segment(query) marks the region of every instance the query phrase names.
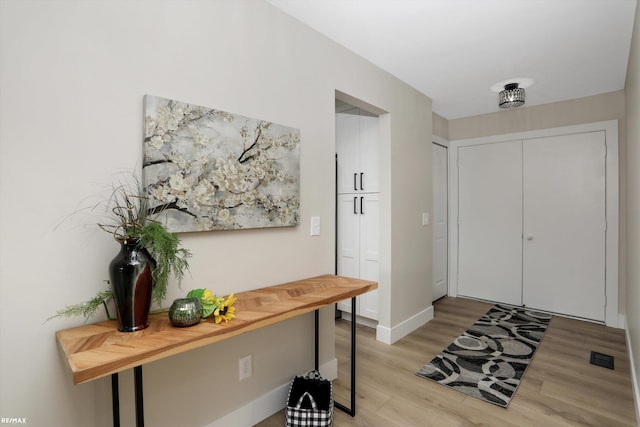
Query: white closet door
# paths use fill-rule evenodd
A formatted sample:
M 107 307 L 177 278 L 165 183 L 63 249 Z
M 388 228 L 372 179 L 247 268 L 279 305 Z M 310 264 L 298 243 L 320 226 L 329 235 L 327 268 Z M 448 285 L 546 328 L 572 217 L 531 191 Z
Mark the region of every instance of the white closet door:
M 446 295 L 448 290 L 448 187 L 447 148 L 436 144 L 432 144 L 433 196 L 433 291 L 432 301 L 438 299 Z
M 459 166 L 459 225 L 458 294 L 466 296 L 518 305 L 522 304 L 522 141 L 512 141 L 503 143 L 458 147 Z
M 523 301 L 526 306 L 595 320 L 604 321 L 605 310 L 605 188 L 605 132 L 593 132 L 528 140 L 524 142 L 523 167 L 524 180 Z

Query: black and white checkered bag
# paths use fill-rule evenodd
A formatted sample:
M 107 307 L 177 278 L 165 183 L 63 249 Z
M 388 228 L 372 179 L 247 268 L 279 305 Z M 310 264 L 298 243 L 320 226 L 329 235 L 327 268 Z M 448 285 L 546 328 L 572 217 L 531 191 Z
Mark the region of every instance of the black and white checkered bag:
M 291 384 L 287 400 L 286 415 L 286 427 L 331 427 L 333 419 L 333 393 L 331 381 L 322 378 L 318 371 L 313 370 L 302 376 L 296 376 Z

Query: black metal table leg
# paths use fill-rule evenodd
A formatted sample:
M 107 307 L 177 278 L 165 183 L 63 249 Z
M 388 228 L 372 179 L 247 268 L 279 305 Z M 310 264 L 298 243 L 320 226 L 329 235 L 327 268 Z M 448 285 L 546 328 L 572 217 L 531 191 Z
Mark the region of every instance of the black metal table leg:
M 334 400 L 334 406 L 339 409 L 354 417 L 356 413 L 356 319 L 356 297 L 351 298 L 351 387 L 350 394 L 351 406 L 347 407 Z M 317 352 L 317 346 L 316 348 L 316 354 Z
M 119 400 L 119 384 L 118 373 L 111 374 L 112 398 L 113 427 L 120 427 L 120 423 Z
M 142 366 L 138 366 L 134 368 L 135 405 L 136 421 L 136 427 L 144 427 L 143 389 L 142 374 Z M 111 374 L 112 396 L 112 402 L 113 424 L 114 427 L 120 427 L 119 388 L 119 382 L 118 373 Z
M 144 419 L 143 396 L 142 369 L 142 366 L 138 366 L 134 368 L 135 394 L 135 400 L 136 422 L 136 427 L 144 427 Z
M 314 314 L 315 318 L 315 342 L 314 340 L 315 348 L 315 353 L 314 362 L 315 370 L 319 372 L 319 311 L 320 310 L 316 309 Z

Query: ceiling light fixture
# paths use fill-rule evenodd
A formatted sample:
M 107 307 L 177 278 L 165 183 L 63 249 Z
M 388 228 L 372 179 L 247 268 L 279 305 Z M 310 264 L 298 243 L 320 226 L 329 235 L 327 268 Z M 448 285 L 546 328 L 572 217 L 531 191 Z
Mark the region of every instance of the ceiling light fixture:
M 520 88 L 518 83 L 509 83 L 504 86 L 504 90 L 499 92 L 499 108 L 509 108 L 518 107 L 524 105 L 525 101 L 525 88 Z

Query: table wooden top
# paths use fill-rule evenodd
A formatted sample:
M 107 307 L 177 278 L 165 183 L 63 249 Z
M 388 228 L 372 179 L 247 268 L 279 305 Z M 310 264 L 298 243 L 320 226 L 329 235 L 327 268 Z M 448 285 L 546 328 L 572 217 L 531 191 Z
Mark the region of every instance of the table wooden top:
M 180 328 L 172 326 L 166 313 L 151 315 L 148 328 L 134 332 L 118 332 L 117 321 L 105 321 L 56 332 L 57 342 L 73 374 L 74 383 L 79 384 L 220 341 L 288 319 L 373 290 L 379 286 L 375 282 L 333 275 L 325 275 L 307 279 L 249 291 L 236 294 L 236 317 L 227 323 L 216 324 L 212 319 L 204 319 L 195 326 Z

